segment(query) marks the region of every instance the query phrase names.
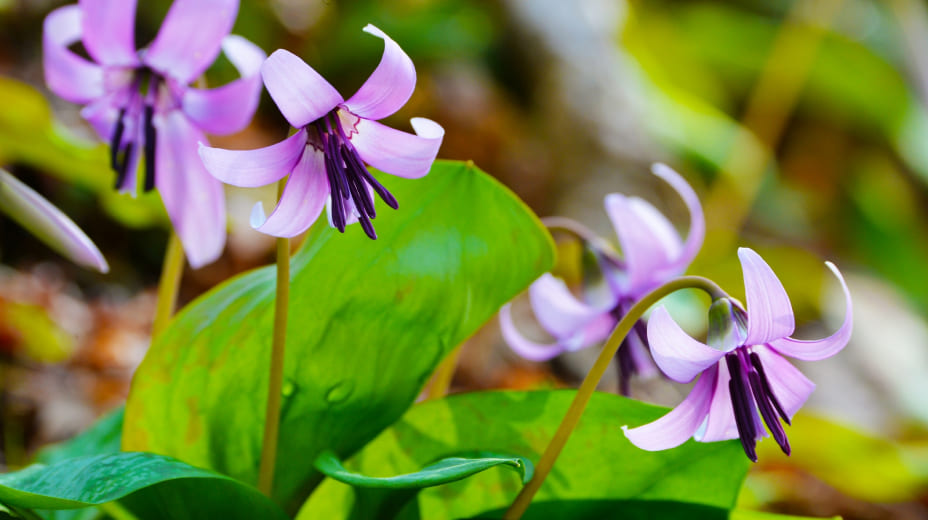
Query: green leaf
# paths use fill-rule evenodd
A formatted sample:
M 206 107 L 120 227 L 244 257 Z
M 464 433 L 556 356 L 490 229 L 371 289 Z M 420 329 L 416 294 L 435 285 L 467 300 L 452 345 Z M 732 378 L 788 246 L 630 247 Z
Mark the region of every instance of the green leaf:
M 322 476 L 311 463 L 326 448 L 343 457 L 349 456 L 397 419 L 412 404 L 441 358 L 473 333 L 503 305 L 554 264 L 551 237 L 524 204 L 504 187 L 471 164 L 438 160 L 427 177 L 415 181 L 381 175 L 381 180 L 401 203 L 398 212 L 383 207 L 376 222 L 379 239 L 371 242 L 357 225 L 342 234 L 319 222 L 291 262 L 290 317 L 287 333 L 284 393 L 274 498 L 295 511 Z M 267 377 L 274 307 L 275 269 L 270 267 L 248 273 L 221 285 L 184 309 L 150 350 L 136 374 L 126 410 L 123 448 L 161 453 L 250 482 L 256 482 L 266 403 Z
M 672 506 L 684 511 L 704 510 L 726 513 L 733 508 L 749 464 L 738 442 L 700 443 L 690 441 L 675 449 L 661 452 L 647 452 L 630 445 L 620 427 L 624 425 L 637 426 L 661 417 L 668 410 L 610 394 L 595 393 L 582 419 L 534 501 L 546 506 L 533 505 L 528 511 L 545 511 L 535 518 L 577 518 L 566 505 L 563 516 L 557 516 L 550 503 L 569 501 L 595 508 L 604 501 L 634 502 L 636 507 L 653 512 Z M 520 453 L 536 461 L 554 433 L 576 392 L 572 391 L 541 391 L 533 392 L 492 392 L 461 394 L 419 404 L 346 463 L 348 469 L 365 474 L 397 474 L 412 471 L 442 457 L 470 450 L 488 450 L 501 453 Z M 472 517 L 507 508 L 523 484 L 512 472 L 492 468 L 468 479 L 420 491 L 417 506 L 422 519 L 437 520 Z M 297 520 L 359 518 L 352 515 L 359 497 L 351 487 L 327 478 L 301 509 Z
M 252 487 L 225 476 L 206 470 L 190 466 L 174 459 L 148 453 L 119 453 L 72 458 L 50 465 L 34 465 L 17 472 L 0 475 L 0 502 L 17 509 L 74 509 L 119 501 L 121 506 L 141 520 L 154 519 L 189 519 L 212 518 L 237 519 L 286 519 L 287 517 L 275 504 Z
M 40 451 L 37 457 L 37 461 L 44 464 L 51 464 L 82 456 L 93 455 L 111 454 L 120 452 L 122 424 L 123 426 L 124 407 L 119 407 L 101 418 L 89 428 L 75 437 L 63 443 L 49 446 Z
M 521 476 L 523 483 L 527 483 L 533 472 L 533 466 L 526 458 L 489 454 L 485 453 L 474 457 L 452 457 L 444 458 L 416 472 L 390 477 L 370 477 L 347 470 L 337 456 L 330 451 L 325 451 L 316 458 L 315 467 L 327 476 L 344 483 L 359 487 L 394 489 L 417 489 L 444 484 L 462 479 L 496 466 L 510 466 L 517 469 Z

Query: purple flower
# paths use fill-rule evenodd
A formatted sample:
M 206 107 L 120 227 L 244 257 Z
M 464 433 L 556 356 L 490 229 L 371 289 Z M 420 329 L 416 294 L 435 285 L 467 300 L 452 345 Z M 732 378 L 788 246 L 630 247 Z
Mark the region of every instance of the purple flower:
M 655 164 L 652 168 L 653 173 L 671 185 L 685 202 L 690 214 L 690 229 L 685 242 L 666 218 L 654 206 L 639 198 L 615 193 L 605 196 L 605 208 L 617 233 L 623 257 L 619 258 L 605 247 L 591 244 L 607 284 L 607 294 L 596 302 L 591 294 L 584 294 L 584 302 L 574 297 L 563 281 L 549 274 L 542 275 L 529 289 L 530 302 L 538 322 L 556 340 L 551 344 L 540 344 L 527 339 L 517 331 L 512 321 L 510 304 L 500 310 L 502 332 L 506 341 L 515 352 L 532 361 L 545 361 L 565 352 L 586 348 L 607 338 L 617 323 L 642 296 L 684 272 L 702 245 L 705 229 L 701 205 L 695 193 L 682 177 L 664 164 Z M 622 392 L 628 394 L 628 379 L 633 374 L 650 375 L 656 372 L 648 356 L 644 322 L 639 322 L 620 349 L 618 359 Z
M 355 95 L 346 101 L 327 81 L 298 57 L 285 50 L 276 50 L 263 65 L 261 71 L 266 88 L 283 114 L 297 132 L 279 143 L 258 150 L 234 151 L 202 147 L 200 152 L 207 169 L 222 182 L 243 187 L 255 187 L 275 182 L 290 174 L 278 205 L 267 218 L 259 202 L 252 214 L 252 226 L 266 234 L 288 238 L 304 231 L 320 216 L 323 206 L 327 204 L 330 224 L 344 232 L 346 225 L 359 221 L 369 238 L 377 238 L 370 220 L 375 217 L 373 191 L 392 208 L 398 208 L 397 200 L 366 170 L 365 163 L 390 174 L 408 178 L 418 178 L 427 174 L 436 156 L 444 134 L 442 127 L 428 119 L 414 118 L 411 122 L 416 135 L 392 129 L 375 121 L 392 114 L 405 104 L 414 90 L 416 77 L 412 61 L 393 40 L 373 25 L 366 25 L 364 31 L 384 40 L 385 48 L 380 64 Z
M 742 247 L 738 253 L 742 265 L 747 302 L 747 312 L 736 302 L 725 298 L 714 304 L 715 310 L 722 310 L 728 319 L 710 319 L 709 345 L 696 341 L 681 330 L 663 307 L 652 312 L 648 326 L 648 336 L 654 359 L 662 371 L 674 381 L 688 382 L 701 375 L 686 399 L 665 416 L 651 423 L 632 429 L 623 428 L 630 441 L 642 449 L 654 451 L 676 447 L 692 436 L 698 441 L 708 442 L 739 438 L 749 459 L 756 461 L 755 445 L 757 440 L 767 435 L 764 424 L 785 453 L 789 454 L 790 448 L 780 420 L 789 422 L 816 386 L 782 356 L 805 360 L 820 360 L 836 354 L 848 343 L 852 328 L 852 305 L 849 290 L 835 265 L 825 262 L 841 283 L 846 299 L 845 323 L 832 335 L 817 341 L 804 341 L 787 337 L 794 332 L 794 315 L 787 295 L 781 283 L 766 262 L 752 250 Z
M 85 104 L 82 115 L 111 147 L 111 165 L 117 176 L 116 185 L 121 191 L 137 192 L 136 171 L 140 158 L 144 157 L 144 190 L 157 189 L 193 268 L 208 264 L 220 256 L 225 242 L 225 203 L 222 185 L 207 173 L 197 155 L 198 142 L 205 141 L 204 132 L 221 135 L 236 132 L 247 126 L 257 106 L 260 90 L 259 68 L 266 55 L 260 49 L 241 37 L 229 35 L 238 10 L 238 0 L 175 0 L 156 38 L 146 49 L 137 50 L 134 43 L 136 0 L 81 0 L 78 5 L 65 6 L 50 13 L 44 23 L 43 47 L 46 82 L 52 91 L 71 102 Z M 215 89 L 199 89 L 188 86 L 215 60 L 221 48 L 243 78 Z M 81 42 L 93 63 L 70 51 L 69 46 Z
M 103 273 L 108 272 L 109 268 L 101 253 L 89 238 L 65 215 L 47 200 L 4 170 L 0 169 L 0 211 L 5 213 L 49 246 L 79 265 L 95 269 Z

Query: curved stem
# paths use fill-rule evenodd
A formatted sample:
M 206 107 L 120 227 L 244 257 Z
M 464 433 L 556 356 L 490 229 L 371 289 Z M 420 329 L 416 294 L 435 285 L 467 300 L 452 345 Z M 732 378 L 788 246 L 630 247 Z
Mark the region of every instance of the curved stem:
M 183 247 L 178 235 L 172 229 L 167 246 L 158 289 L 156 310 L 152 327 L 152 340 L 156 339 L 168 325 L 174 313 L 178 293 L 185 262 Z
M 449 389 L 455 372 L 463 345 L 459 345 L 447 355 L 438 367 L 435 372 L 428 390 L 426 396 L 428 400 L 441 398 L 447 395 Z
M 635 304 L 621 320 L 607 340 L 599 356 L 578 390 L 565 416 L 536 466 L 534 476 L 521 491 L 503 517 L 504 520 L 518 520 L 527 508 L 549 473 L 572 432 L 576 427 L 589 401 L 601 379 L 625 338 L 634 325 L 649 308 L 662 298 L 678 290 L 691 288 L 704 290 L 714 300 L 728 295 L 713 282 L 703 277 L 685 276 L 671 281 L 647 294 Z
M 276 259 L 277 271 L 274 321 L 265 423 L 258 477 L 258 489 L 267 496 L 271 496 L 277 455 L 277 446 L 279 434 L 279 426 L 281 411 L 287 319 L 289 298 L 290 268 L 290 238 L 278 238 L 276 242 Z M 283 190 L 286 180 L 280 180 L 279 193 Z

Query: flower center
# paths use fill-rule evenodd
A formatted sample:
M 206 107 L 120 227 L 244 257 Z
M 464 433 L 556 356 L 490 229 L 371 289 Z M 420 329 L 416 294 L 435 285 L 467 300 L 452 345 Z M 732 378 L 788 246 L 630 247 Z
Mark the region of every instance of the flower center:
M 769 431 L 784 453 L 789 455 L 791 450 L 783 427 L 779 420 L 781 418 L 789 425 L 791 421 L 774 393 L 758 355 L 744 347 L 740 347 L 724 356 L 730 373 L 729 389 L 736 423 L 741 443 L 746 454 L 752 461 L 757 462 L 756 441 L 762 434 L 762 425 L 757 415 L 758 410 Z
M 357 218 L 368 237 L 375 240 L 377 236 L 371 221 L 376 215 L 372 191 L 376 193 L 387 205 L 394 209 L 398 209 L 398 203 L 393 195 L 372 176 L 365 166 L 355 147 L 351 144 L 350 137 L 355 132 L 354 128 L 345 129 L 340 111 L 337 107 L 330 113 L 311 124 L 316 131 L 324 156 L 325 169 L 331 191 L 331 204 L 330 209 L 333 225 L 343 233 L 351 215 Z
M 164 81 L 162 77 L 146 67 L 141 67 L 132 72 L 132 78 L 127 90 L 127 100 L 119 110 L 116 123 L 110 143 L 111 157 L 111 167 L 116 174 L 116 188 L 129 188 L 129 169 L 135 165 L 134 156 L 142 147 L 145 166 L 144 191 L 151 191 L 155 186 L 155 157 L 156 133 L 153 121 L 156 96 L 159 87 Z

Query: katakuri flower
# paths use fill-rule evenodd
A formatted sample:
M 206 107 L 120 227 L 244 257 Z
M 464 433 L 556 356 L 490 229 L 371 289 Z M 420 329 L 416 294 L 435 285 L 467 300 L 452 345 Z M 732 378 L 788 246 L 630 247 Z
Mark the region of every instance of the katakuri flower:
M 416 135 L 390 128 L 376 121 L 396 112 L 412 96 L 417 76 L 411 60 L 395 41 L 373 25 L 367 25 L 363 31 L 384 40 L 385 47 L 381 62 L 359 90 L 347 101 L 320 75 L 298 57 L 285 50 L 276 50 L 261 68 L 265 86 L 282 113 L 297 132 L 279 143 L 257 150 L 237 151 L 201 147 L 200 154 L 209 172 L 225 183 L 243 187 L 256 187 L 276 182 L 290 174 L 277 206 L 268 217 L 259 202 L 252 211 L 251 223 L 259 232 L 288 238 L 304 231 L 320 216 L 324 204 L 328 207 L 329 223 L 343 233 L 347 224 L 359 221 L 365 232 L 372 239 L 377 238 L 371 221 L 375 216 L 373 191 L 394 210 L 398 207 L 397 199 L 366 170 L 365 163 L 387 173 L 406 178 L 418 178 L 427 175 L 436 156 L 444 134 L 442 126 L 426 118 L 412 118 L 411 123 Z
M 784 452 L 789 455 L 790 447 L 780 419 L 788 424 L 816 386 L 782 356 L 787 356 L 802 360 L 821 360 L 836 354 L 847 344 L 851 335 L 853 318 L 851 297 L 844 279 L 833 263 L 825 263 L 837 277 L 844 291 L 846 306 L 844 322 L 834 334 L 821 340 L 805 341 L 788 337 L 794 332 L 794 316 L 789 299 L 781 283 L 766 262 L 751 249 L 742 248 L 737 252 L 742 265 L 747 303 L 746 311 L 736 301 L 727 298 L 716 301 L 710 313 L 709 346 L 688 336 L 661 306 L 652 313 L 648 326 L 648 336 L 654 361 L 668 377 L 679 382 L 688 382 L 700 377 L 686 399 L 669 413 L 654 422 L 635 428 L 622 427 L 629 440 L 642 449 L 654 451 L 676 447 L 692 436 L 701 443 L 740 438 L 744 451 L 752 461 L 756 461 L 756 441 L 767 435 L 764 424 Z
M 621 259 L 605 241 L 594 237 L 587 237 L 588 244 L 594 252 L 607 285 L 606 295 L 598 298 L 591 293 L 583 294 L 583 302 L 574 296 L 563 281 L 547 272 L 529 287 L 530 303 L 538 322 L 555 340 L 550 344 L 539 344 L 524 337 L 513 325 L 510 304 L 500 310 L 501 327 L 504 338 L 513 350 L 524 358 L 534 361 L 545 361 L 565 352 L 578 350 L 598 343 L 607 338 L 618 322 L 639 299 L 652 290 L 683 273 L 701 246 L 705 231 L 704 217 L 697 195 L 682 177 L 666 165 L 655 164 L 651 171 L 676 190 L 689 210 L 690 226 L 685 242 L 666 218 L 651 204 L 639 198 L 613 193 L 605 196 L 605 208 L 616 231 L 622 255 Z M 629 378 L 634 374 L 653 375 L 656 371 L 648 354 L 645 322 L 640 320 L 619 350 L 618 359 L 621 392 L 627 395 Z
M 109 269 L 107 263 L 98 249 L 77 225 L 47 200 L 4 170 L 0 169 L 0 212 L 5 213 L 49 246 L 77 264 L 106 273 Z
M 86 105 L 81 114 L 111 147 L 111 167 L 116 173 L 116 188 L 133 193 L 138 191 L 136 174 L 139 161 L 144 156 L 144 190 L 157 189 L 193 268 L 215 261 L 224 249 L 226 232 L 225 202 L 222 184 L 207 173 L 197 154 L 199 142 L 207 141 L 204 133 L 222 135 L 239 131 L 248 125 L 256 108 L 261 88 L 259 69 L 266 56 L 261 49 L 239 36 L 229 35 L 238 10 L 238 0 L 175 0 L 157 35 L 146 49 L 135 49 L 135 24 L 136 0 L 82 0 L 76 5 L 65 6 L 51 12 L 44 21 L 43 47 L 46 82 L 51 90 L 66 100 Z M 189 87 L 217 57 L 221 49 L 240 73 L 241 79 L 211 90 Z M 92 61 L 87 61 L 68 48 L 80 41 Z

